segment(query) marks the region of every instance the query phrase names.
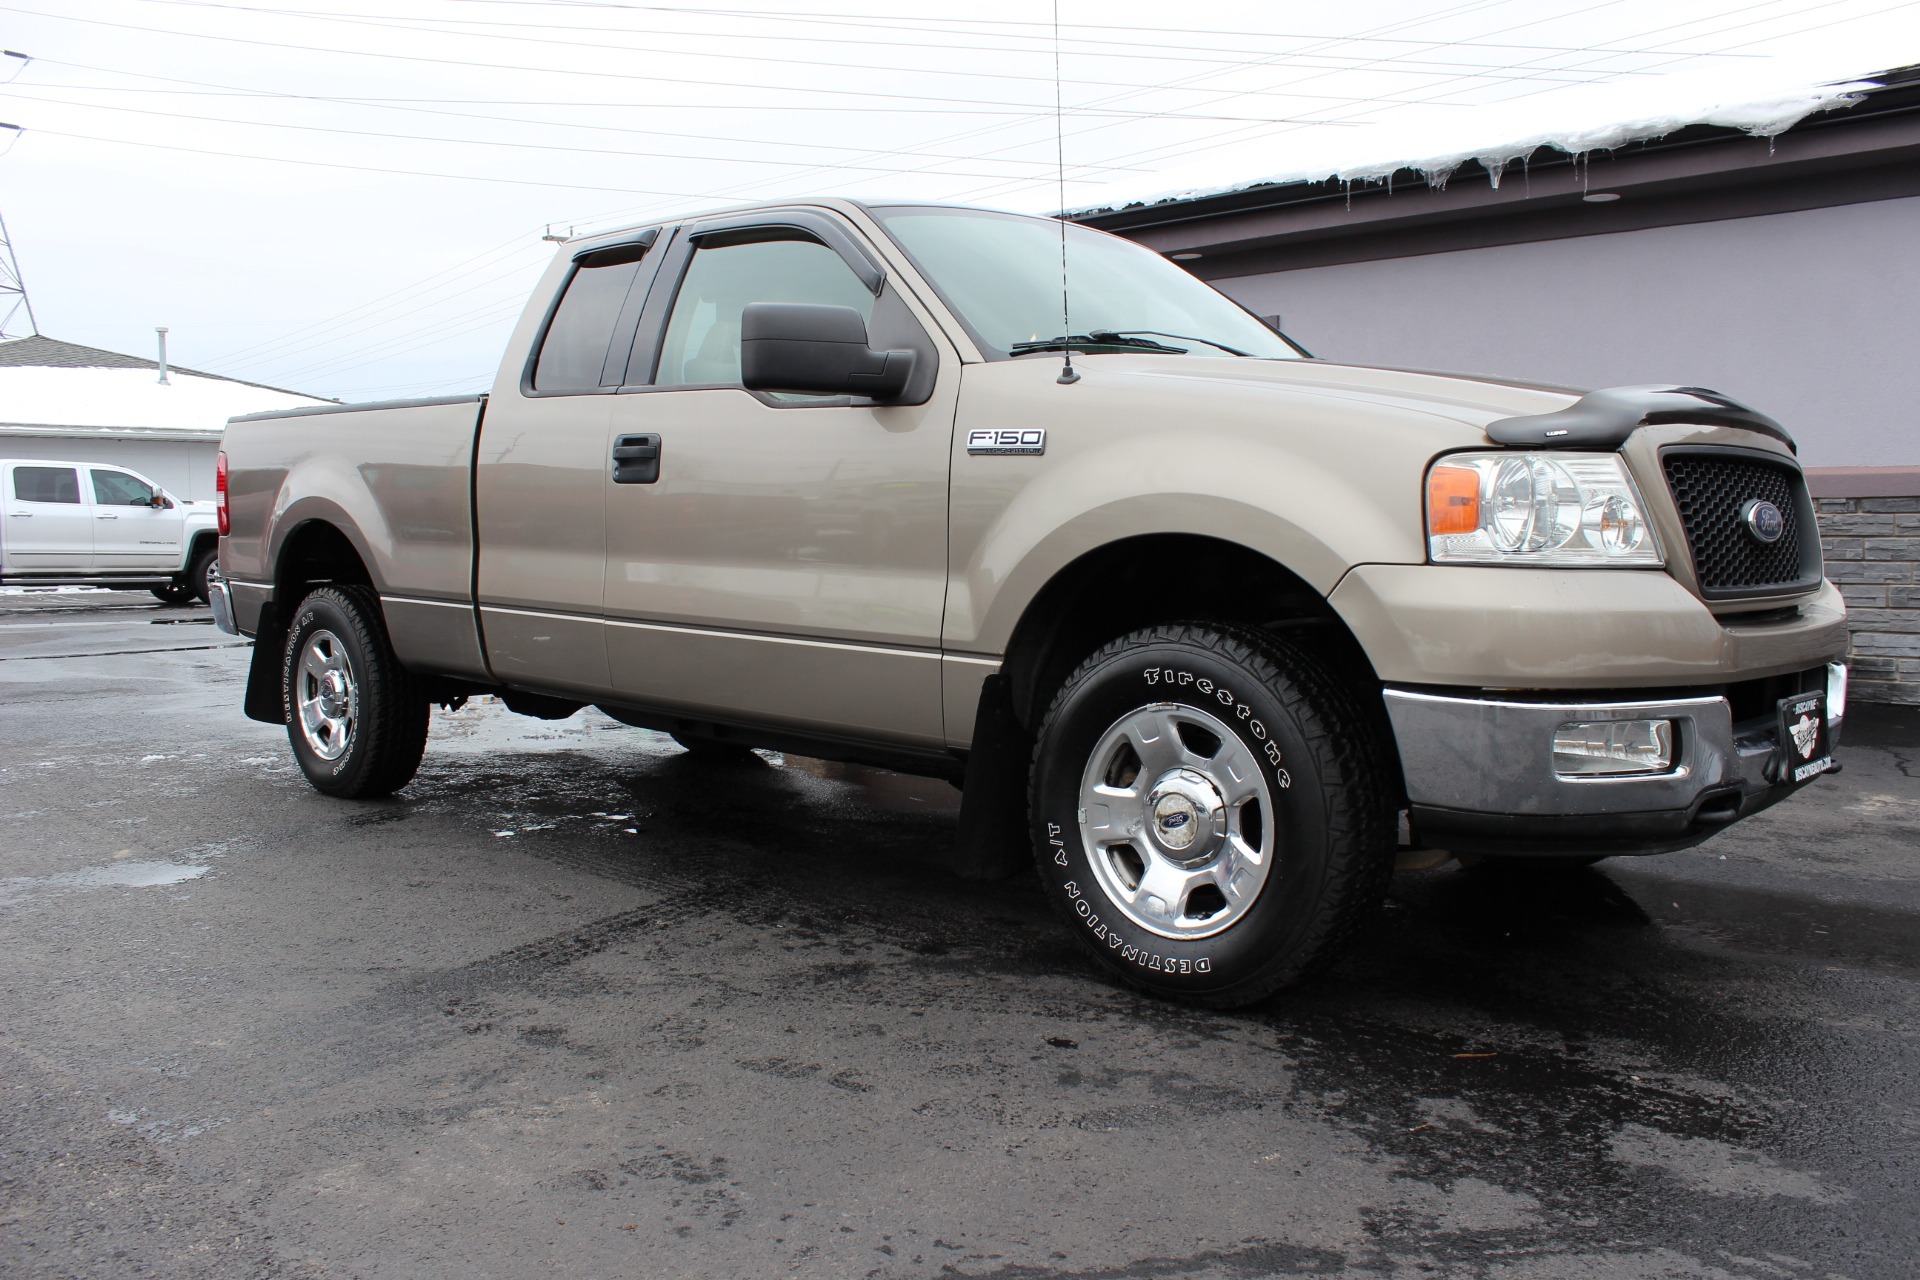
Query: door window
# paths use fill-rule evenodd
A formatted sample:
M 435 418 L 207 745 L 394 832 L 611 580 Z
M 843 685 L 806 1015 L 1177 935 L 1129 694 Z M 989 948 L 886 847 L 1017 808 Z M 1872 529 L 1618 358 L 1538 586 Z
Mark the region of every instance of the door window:
M 741 316 L 745 306 L 756 301 L 851 306 L 870 322 L 876 298 L 832 248 L 787 231 L 771 229 L 753 233 L 764 238 L 746 242 L 718 242 L 715 236 L 703 241 L 690 260 L 666 326 L 655 386 L 739 385 Z
M 645 257 L 645 244 L 601 252 L 582 262 L 570 278 L 543 340 L 533 379 L 534 389 L 543 392 L 594 390 L 603 385 L 602 377 L 617 322 Z
M 81 501 L 77 473 L 73 468 L 24 466 L 17 466 L 13 472 L 14 499 L 21 501 L 80 505 Z
M 127 473 L 95 469 L 91 471 L 95 504 L 103 506 L 128 506 L 151 507 L 155 499 L 155 491 L 151 486 Z

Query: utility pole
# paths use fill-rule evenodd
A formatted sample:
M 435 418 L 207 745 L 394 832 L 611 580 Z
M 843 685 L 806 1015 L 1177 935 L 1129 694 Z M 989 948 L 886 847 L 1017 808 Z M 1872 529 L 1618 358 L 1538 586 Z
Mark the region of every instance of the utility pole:
M 4 220 L 0 214 L 0 339 L 14 338 L 38 334 L 37 325 Z M 23 333 L 16 320 L 23 312 L 27 325 Z
M 161 385 L 170 385 L 168 373 L 169 369 L 167 353 L 167 336 L 169 329 L 165 326 L 156 326 L 155 332 L 158 338 L 158 375 L 157 382 Z

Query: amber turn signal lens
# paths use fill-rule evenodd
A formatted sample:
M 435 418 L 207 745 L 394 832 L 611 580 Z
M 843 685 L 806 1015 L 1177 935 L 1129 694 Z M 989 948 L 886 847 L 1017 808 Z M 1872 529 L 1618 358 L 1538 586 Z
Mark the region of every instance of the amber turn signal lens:
M 1473 534 L 1480 526 L 1480 474 L 1475 468 L 1443 465 L 1435 465 L 1429 473 L 1427 489 L 1427 514 L 1429 535 Z

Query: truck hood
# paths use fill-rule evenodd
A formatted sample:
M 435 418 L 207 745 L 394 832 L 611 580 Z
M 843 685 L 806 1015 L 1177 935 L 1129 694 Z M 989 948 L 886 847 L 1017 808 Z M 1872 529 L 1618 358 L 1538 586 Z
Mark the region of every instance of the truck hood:
M 1317 360 L 1277 360 L 1213 357 L 1123 354 L 1080 358 L 1098 360 L 1102 371 L 1146 379 L 1179 379 L 1265 388 L 1281 394 L 1346 399 L 1438 417 L 1479 430 L 1501 418 L 1546 413 L 1566 408 L 1584 393 L 1579 389 L 1478 376 L 1331 363 Z

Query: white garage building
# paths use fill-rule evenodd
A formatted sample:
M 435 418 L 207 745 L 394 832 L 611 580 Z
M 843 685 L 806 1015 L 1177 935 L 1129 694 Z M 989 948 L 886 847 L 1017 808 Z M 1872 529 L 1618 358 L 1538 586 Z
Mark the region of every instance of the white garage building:
M 321 398 L 170 366 L 162 382 L 159 362 L 39 336 L 0 341 L 0 457 L 111 463 L 143 474 L 177 496 L 188 499 L 213 498 L 215 459 L 226 419 L 240 414 L 333 403 Z

